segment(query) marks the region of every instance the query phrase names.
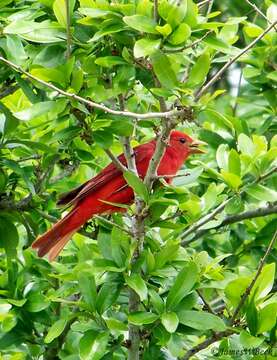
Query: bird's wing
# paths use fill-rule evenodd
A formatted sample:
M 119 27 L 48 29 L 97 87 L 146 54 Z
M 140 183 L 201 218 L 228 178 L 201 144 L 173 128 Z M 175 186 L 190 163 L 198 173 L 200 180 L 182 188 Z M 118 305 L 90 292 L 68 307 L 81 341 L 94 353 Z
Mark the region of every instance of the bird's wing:
M 86 182 L 80 186 L 64 194 L 62 194 L 57 204 L 70 206 L 75 204 L 88 195 L 93 193 L 101 188 L 115 178 L 122 175 L 122 172 L 111 162 L 107 167 L 103 169 L 100 173 L 90 180 Z M 134 148 L 134 152 L 137 164 L 141 163 L 151 158 L 155 148 L 155 142 L 151 142 L 146 144 L 140 145 Z M 117 159 L 126 167 L 126 160 L 124 154 L 121 154 Z

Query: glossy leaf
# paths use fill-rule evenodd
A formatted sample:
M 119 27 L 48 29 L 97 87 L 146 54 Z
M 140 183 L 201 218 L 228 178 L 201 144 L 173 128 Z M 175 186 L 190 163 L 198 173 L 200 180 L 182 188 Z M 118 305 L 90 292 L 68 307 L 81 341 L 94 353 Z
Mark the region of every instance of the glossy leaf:
M 125 278 L 125 280 L 128 286 L 134 290 L 139 296 L 142 302 L 143 301 L 147 299 L 148 290 L 147 292 L 147 287 L 144 281 L 140 275 L 138 274 L 133 274 L 130 276 Z
M 177 276 L 173 285 L 171 288 L 167 297 L 166 305 L 169 310 L 174 309 L 178 304 L 191 290 L 196 282 L 198 274 L 198 270 L 196 265 L 192 262 L 188 263 L 187 263 Z
M 209 313 L 205 312 L 190 310 L 184 310 L 177 313 L 180 323 L 181 323 L 187 326 L 191 327 L 195 329 L 202 330 L 207 329 L 205 330 L 212 329 L 218 331 L 222 331 L 226 329 L 226 327 L 222 319 L 219 317 Z
M 171 64 L 168 58 L 165 54 L 160 51 L 156 51 L 151 55 L 151 59 L 153 66 L 154 71 L 157 77 L 161 83 L 165 88 L 172 89 L 177 85 L 177 78 L 171 66 Z

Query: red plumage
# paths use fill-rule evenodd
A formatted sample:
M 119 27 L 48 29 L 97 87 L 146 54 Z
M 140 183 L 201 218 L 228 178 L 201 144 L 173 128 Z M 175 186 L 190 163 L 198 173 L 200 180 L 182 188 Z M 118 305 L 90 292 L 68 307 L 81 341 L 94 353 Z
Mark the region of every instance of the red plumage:
M 128 185 L 125 180 L 121 171 L 117 169 L 113 163 L 111 163 L 93 178 L 77 188 L 62 196 L 58 204 L 73 206 L 72 210 L 62 219 L 55 224 L 52 228 L 38 238 L 32 245 L 32 247 L 38 249 L 38 255 L 43 256 L 48 253 L 49 255 L 49 261 L 55 259 L 74 233 L 78 231 L 93 215 L 123 211 L 125 209 L 103 202 L 106 201 L 113 203 L 128 204 L 132 203 L 134 196 L 133 190 Z M 172 131 L 170 136 L 169 143 L 163 156 L 157 171 L 158 175 L 175 175 L 186 159 L 191 153 L 203 152 L 196 147 L 200 144 L 187 135 L 179 131 Z M 134 148 L 136 164 L 139 176 L 143 179 L 146 174 L 150 160 L 155 150 L 156 142 L 157 141 L 153 140 L 145 144 L 141 145 Z M 125 157 L 122 153 L 118 158 L 126 166 Z

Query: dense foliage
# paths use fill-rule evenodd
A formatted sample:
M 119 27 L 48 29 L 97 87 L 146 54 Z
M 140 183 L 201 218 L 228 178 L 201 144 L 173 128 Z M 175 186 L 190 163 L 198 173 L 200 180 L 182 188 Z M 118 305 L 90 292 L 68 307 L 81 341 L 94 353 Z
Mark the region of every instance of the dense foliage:
M 129 349 L 128 326 L 139 326 L 141 359 L 209 359 L 218 355 L 225 359 L 235 359 L 234 351 L 239 351 L 242 359 L 250 359 L 264 351 L 273 352 L 277 338 L 277 303 L 275 275 L 276 245 L 267 255 L 265 263 L 260 262 L 277 228 L 277 181 L 276 172 L 277 144 L 276 125 L 277 37 L 275 29 L 271 29 L 207 88 L 202 88 L 221 68 L 276 21 L 277 7 L 269 0 L 254 3 L 247 1 L 203 1 L 197 5 L 191 0 L 132 1 L 80 0 L 1 0 L 0 5 L 0 349 L 2 359 L 57 359 L 70 360 L 127 359 Z M 143 247 L 137 257 L 133 257 L 138 242 L 131 235 L 131 217 L 136 211 L 135 205 L 129 207 L 127 214 L 93 218 L 70 242 L 56 262 L 50 263 L 30 249 L 31 242 L 62 215 L 62 210 L 56 207 L 57 196 L 89 179 L 110 161 L 104 150 L 109 149 L 116 155 L 122 152 L 122 143 L 131 135 L 132 145 L 148 141 L 163 128 L 169 119 L 157 116 L 145 119 L 109 113 L 70 96 L 75 94 L 118 111 L 124 109 L 138 114 L 176 109 L 178 128 L 208 143 L 206 154 L 192 156 L 171 186 L 159 186 L 159 180 L 151 191 L 138 179 L 131 176 L 130 183 L 147 212 L 144 220 L 145 232 Z M 136 311 L 131 311 L 128 304 L 133 289 L 139 298 Z M 249 286 L 259 267 L 259 275 L 251 288 Z M 68 93 L 59 92 L 49 83 Z M 35 78 L 45 81 L 44 85 Z

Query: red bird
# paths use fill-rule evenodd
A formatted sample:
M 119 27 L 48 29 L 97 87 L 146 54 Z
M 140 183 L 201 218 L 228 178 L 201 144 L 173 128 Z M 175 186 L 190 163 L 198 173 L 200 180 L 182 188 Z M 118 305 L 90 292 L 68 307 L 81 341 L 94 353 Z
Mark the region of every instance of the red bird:
M 131 204 L 134 198 L 134 193 L 132 189 L 126 182 L 121 171 L 112 163 L 111 163 L 92 179 L 62 196 L 57 205 L 62 205 L 73 206 L 72 210 L 62 219 L 57 222 L 52 228 L 38 238 L 32 245 L 32 247 L 38 249 L 38 255 L 41 257 L 48 253 L 50 261 L 54 260 L 58 255 L 75 232 L 77 232 L 93 215 L 105 213 L 121 212 L 125 209 L 103 202 L 105 201 L 113 203 L 126 204 Z M 204 143 L 199 141 L 195 141 L 187 135 L 179 131 L 173 130 L 170 135 L 169 143 L 159 165 L 157 172 L 158 175 L 175 175 L 189 155 L 204 152 L 197 147 Z M 157 140 L 153 140 L 145 144 L 140 145 L 134 148 L 135 159 L 138 173 L 141 178 L 145 177 L 148 168 L 149 162 L 155 150 Z M 122 164 L 126 166 L 126 160 L 123 153 L 118 158 Z M 167 182 L 171 182 L 172 179 L 167 178 Z

